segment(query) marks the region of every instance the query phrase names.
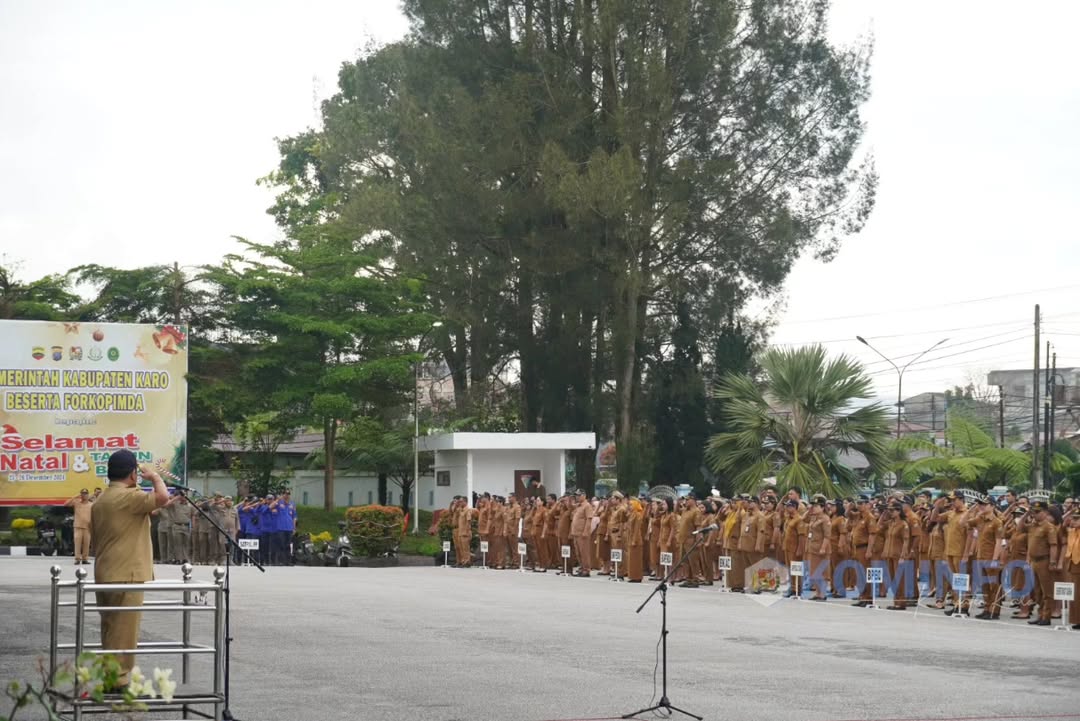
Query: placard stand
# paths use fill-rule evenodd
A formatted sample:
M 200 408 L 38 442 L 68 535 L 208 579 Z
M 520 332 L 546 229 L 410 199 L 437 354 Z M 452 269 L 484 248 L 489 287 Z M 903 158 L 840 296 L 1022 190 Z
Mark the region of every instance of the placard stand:
M 561 575 L 565 576 L 569 576 L 567 568 L 568 560 L 571 554 L 571 547 L 567 545 L 563 545 L 561 548 L 561 556 L 563 560 L 563 570 Z
M 660 555 L 660 564 L 663 566 L 664 570 L 662 577 L 668 577 L 670 568 L 673 562 L 673 554 L 670 552 L 662 552 Z
M 799 561 L 790 562 L 789 573 L 792 579 L 797 578 L 803 578 L 804 574 L 804 567 L 803 562 Z M 792 598 L 798 600 L 802 600 L 802 592 L 805 590 L 800 582 L 800 594 L 792 594 Z M 794 591 L 795 581 L 791 579 L 790 584 L 790 590 Z
M 870 567 L 865 570 L 865 581 L 871 585 L 872 592 L 870 603 L 865 607 L 869 609 L 879 609 L 882 607 L 877 603 L 878 595 L 877 586 L 883 582 L 883 569 L 879 567 Z
M 1069 623 L 1070 615 L 1070 604 L 1075 601 L 1075 584 L 1071 582 L 1054 582 L 1054 600 L 1062 602 L 1061 625 L 1054 626 L 1054 630 L 1060 630 L 1071 631 L 1072 629 Z
M 518 543 L 517 546 L 520 564 L 519 572 L 525 572 L 524 565 L 525 560 L 527 553 L 527 545 L 524 543 Z
M 482 556 L 482 569 L 487 571 L 486 560 L 486 555 L 489 549 L 489 541 L 480 541 L 480 549 Z
M 237 543 L 240 549 L 251 551 L 259 551 L 259 539 L 239 539 Z M 252 560 L 250 555 L 243 555 L 241 562 L 241 566 L 250 566 Z
M 967 613 L 964 612 L 963 602 L 964 594 L 970 591 L 970 574 L 957 573 L 952 575 L 952 585 L 958 596 L 958 605 L 954 610 L 952 617 L 953 619 L 966 617 L 970 618 L 970 604 L 974 602 L 973 598 L 969 600 L 969 608 Z
M 449 568 L 448 559 L 448 555 L 452 544 L 448 541 L 442 541 L 442 550 L 444 554 L 444 568 Z
M 721 573 L 721 578 L 719 592 L 723 593 L 729 591 L 727 580 L 727 575 L 731 568 L 731 562 L 732 560 L 730 556 L 720 556 L 718 559 L 718 567 Z
M 619 564 L 622 559 L 622 549 L 611 549 L 610 555 L 610 559 L 614 564 L 614 572 L 610 579 L 611 580 L 617 582 L 621 581 L 618 570 Z

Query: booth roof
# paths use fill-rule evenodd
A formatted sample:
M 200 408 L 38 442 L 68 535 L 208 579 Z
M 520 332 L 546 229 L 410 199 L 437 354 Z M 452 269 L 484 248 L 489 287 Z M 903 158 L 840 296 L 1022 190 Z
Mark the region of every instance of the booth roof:
M 419 437 L 419 449 L 427 451 L 475 450 L 567 450 L 592 449 L 596 447 L 595 433 L 590 432 L 568 433 L 469 433 L 458 433 L 438 434 Z

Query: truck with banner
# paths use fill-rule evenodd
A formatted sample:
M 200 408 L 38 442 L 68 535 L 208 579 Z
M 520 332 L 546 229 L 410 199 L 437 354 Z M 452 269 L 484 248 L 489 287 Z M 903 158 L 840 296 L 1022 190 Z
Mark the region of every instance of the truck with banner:
M 116 449 L 130 449 L 142 461 L 181 478 L 185 477 L 188 349 L 186 326 L 162 325 L 0 320 L 0 506 L 62 504 L 85 487 L 91 492 L 106 485 L 106 461 Z

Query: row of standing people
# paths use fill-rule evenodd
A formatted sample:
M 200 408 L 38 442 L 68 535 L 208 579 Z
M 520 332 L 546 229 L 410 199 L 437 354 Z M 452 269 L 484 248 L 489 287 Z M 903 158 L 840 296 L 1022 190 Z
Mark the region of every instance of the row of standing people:
M 788 593 L 822 601 L 858 593 L 853 605 L 868 606 L 873 600 L 862 569 L 880 566 L 892 584 L 882 583 L 878 594 L 884 596 L 892 588 L 891 610 L 904 610 L 919 602 L 919 579 L 927 578 L 929 604 L 948 613 L 970 613 L 971 593 L 955 591 L 949 583 L 953 573 L 972 573 L 986 604 L 980 618 L 999 619 L 1003 605 L 1011 600 L 1018 618 L 1030 618 L 1038 607 L 1034 624 L 1047 625 L 1061 607 L 1052 600 L 1054 582 L 1080 583 L 1080 514 L 1071 500 L 1058 507 L 1010 493 L 1000 507 L 984 497 L 969 503 L 962 494 L 952 493 L 933 500 L 929 493 L 872 498 L 865 496 L 832 500 L 819 495 L 805 502 L 796 489 L 781 498 L 770 490 L 759 497 L 658 499 L 628 498 L 617 492 L 609 499 L 588 499 L 583 492 L 556 498 L 479 497 L 474 509 L 461 497 L 454 499 L 446 519 L 452 527 L 459 567 L 473 563 L 470 546 L 474 532 L 490 549 L 484 560 L 492 568 L 516 568 L 523 564 L 538 572 L 565 567 L 580 576 L 614 573 L 610 550 L 622 550 L 619 575 L 638 583 L 648 574 L 658 578 L 667 569 L 659 562 L 670 554 L 672 566 L 693 546 L 696 531 L 716 524 L 699 551 L 687 559 L 677 578 L 686 587 L 712 584 L 720 579 L 719 558 L 731 559 L 726 578 L 731 591 L 756 593 L 777 588 L 768 578 L 797 560 L 805 567 L 805 576 L 792 578 Z M 1072 609 L 1070 623 L 1080 623 L 1079 604 Z M 525 542 L 526 559 L 518 557 L 518 542 Z M 562 558 L 562 548 L 570 547 L 570 559 Z

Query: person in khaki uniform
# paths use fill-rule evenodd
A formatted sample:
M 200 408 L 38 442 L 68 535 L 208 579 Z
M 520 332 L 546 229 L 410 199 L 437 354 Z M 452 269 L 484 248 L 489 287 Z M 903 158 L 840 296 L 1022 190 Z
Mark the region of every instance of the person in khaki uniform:
M 74 509 L 74 565 L 87 564 L 90 551 L 92 533 L 91 528 L 91 513 L 93 502 L 89 495 L 88 489 L 83 488 L 78 495 L 68 500 L 64 505 Z
M 177 564 L 187 562 L 191 559 L 191 531 L 192 517 L 196 512 L 185 496 L 181 495 L 175 502 L 170 504 L 169 509 L 172 521 L 170 538 L 169 543 L 171 556 L 170 561 Z
M 622 550 L 625 558 L 626 553 L 625 536 L 627 520 L 627 508 L 624 495 L 619 491 L 612 493 L 608 521 L 609 560 L 611 551 L 617 549 Z M 625 577 L 625 564 L 620 564 L 619 570 L 621 575 Z
M 519 536 L 519 528 L 523 529 L 522 508 L 519 504 L 515 495 L 511 494 L 508 498 L 506 509 L 503 543 L 507 550 L 507 568 L 520 568 L 521 562 L 518 551 L 518 540 L 525 540 Z
M 578 490 L 575 499 L 575 504 L 570 512 L 570 537 L 576 550 L 580 568 L 574 575 L 584 577 L 591 577 L 592 563 L 591 533 L 594 510 L 584 491 Z
M 985 603 L 984 611 L 975 617 L 984 620 L 995 620 L 1000 618 L 1000 614 L 1003 591 L 1001 580 L 1002 561 L 1005 555 L 1003 523 L 997 517 L 991 503 L 985 498 L 980 498 L 977 502 L 977 507 L 968 525 L 976 529 L 975 576 L 983 579 L 982 592 Z
M 599 520 L 595 535 L 595 559 L 600 568 L 599 574 L 603 576 L 610 575 L 611 566 L 610 559 L 610 551 L 611 547 L 608 529 L 608 523 L 611 511 L 609 500 L 605 499 L 600 502 L 599 507 L 596 512 L 596 516 Z
M 829 538 L 831 531 L 830 519 L 826 512 L 827 500 L 824 496 L 816 496 L 810 506 L 807 515 L 806 556 L 807 564 L 804 570 L 807 582 L 814 591 L 811 601 L 825 601 L 827 597 L 825 576 L 827 575 L 828 561 L 831 551 Z
M 627 516 L 624 559 L 626 567 L 626 576 L 629 583 L 640 583 L 643 579 L 645 510 L 639 499 L 633 498 L 629 500 L 629 512 Z
M 954 492 L 938 499 L 931 514 L 931 522 L 936 521 L 944 525 L 945 555 L 951 574 L 966 572 L 966 560 L 965 554 L 967 548 L 968 530 L 964 521 L 967 513 L 966 503 L 962 495 Z M 952 591 L 951 584 L 948 584 L 954 600 L 953 608 L 946 611 L 947 616 L 957 612 L 968 614 L 969 597 L 965 594 Z
M 908 558 L 910 551 L 910 527 L 907 520 L 904 516 L 902 505 L 894 502 L 887 507 L 887 518 L 881 522 L 885 529 L 885 541 L 882 554 L 886 563 L 891 578 L 895 586 L 893 604 L 887 607 L 888 610 L 905 610 L 907 606 L 907 590 L 902 586 L 901 564 Z
M 701 512 L 692 494 L 683 499 L 683 511 L 678 524 L 677 541 L 683 555 L 690 553 L 691 549 L 695 542 L 693 533 L 697 528 Z M 686 580 L 680 586 L 691 588 L 698 587 L 699 583 L 704 582 L 704 567 L 702 555 L 699 548 L 693 552 L 683 567 L 686 571 Z
M 147 463 L 140 467 L 134 454 L 127 450 L 119 450 L 110 455 L 107 465 L 109 487 L 96 502 L 91 518 L 91 525 L 96 548 L 94 578 L 97 583 L 140 583 L 153 580 L 153 555 L 150 531 L 150 513 L 169 502 L 168 492 L 160 475 Z M 106 650 L 133 650 L 138 644 L 141 611 L 100 611 L 102 648 Z M 97 605 L 101 607 L 142 606 L 143 592 L 103 592 L 96 592 Z M 125 686 L 135 658 L 133 653 L 116 654 L 121 670 L 119 685 Z M 140 474 L 153 483 L 153 493 L 146 493 L 136 486 Z
M 806 524 L 799 515 L 799 502 L 789 498 L 784 503 L 785 514 L 783 523 L 782 542 L 784 561 L 790 568 L 790 563 L 802 561 L 804 557 L 807 534 Z M 801 596 L 803 577 L 790 576 L 790 588 L 785 597 Z
M 549 494 L 547 501 L 544 519 L 543 541 L 547 550 L 548 569 L 557 569 L 561 568 L 562 563 L 557 530 L 558 526 L 559 509 L 558 502 L 554 494 Z
M 532 498 L 534 506 L 531 518 L 533 543 L 536 549 L 535 554 L 535 564 L 533 568 L 534 572 L 546 572 L 550 565 L 548 557 L 548 544 L 544 534 L 547 518 L 547 509 L 544 504 L 546 499 L 540 498 Z
M 739 570 L 733 574 L 732 591 L 743 590 L 746 582 L 745 575 L 750 568 L 764 557 L 763 547 L 764 541 L 764 518 L 759 509 L 759 502 L 757 498 L 751 497 L 744 501 L 745 507 L 740 516 L 736 550 L 739 558 L 738 563 L 733 562 L 733 571 L 736 565 Z M 756 578 L 751 578 L 750 583 L 752 592 L 759 592 L 756 586 Z
M 1059 564 L 1066 575 L 1066 581 L 1074 584 L 1074 593 L 1080 589 L 1080 514 L 1074 506 L 1070 514 L 1065 517 L 1064 522 L 1068 530 L 1067 545 L 1061 550 Z M 1070 605 L 1070 613 L 1068 621 L 1073 630 L 1080 630 L 1080 602 L 1074 600 Z
M 472 535 L 472 523 L 474 515 L 473 509 L 469 508 L 468 503 L 464 498 L 459 496 L 456 502 L 457 506 L 454 518 L 455 519 L 454 532 L 455 554 L 458 567 L 471 567 L 472 563 L 471 545 Z
M 1053 594 L 1053 570 L 1058 564 L 1058 529 L 1050 519 L 1048 503 L 1040 500 L 1031 503 L 1031 511 L 1034 515 L 1034 523 L 1030 528 L 1028 536 L 1028 562 L 1035 574 L 1035 602 L 1038 606 L 1039 612 L 1037 619 L 1029 621 L 1029 625 L 1050 626 L 1054 603 Z

